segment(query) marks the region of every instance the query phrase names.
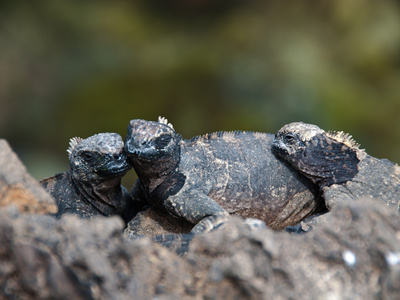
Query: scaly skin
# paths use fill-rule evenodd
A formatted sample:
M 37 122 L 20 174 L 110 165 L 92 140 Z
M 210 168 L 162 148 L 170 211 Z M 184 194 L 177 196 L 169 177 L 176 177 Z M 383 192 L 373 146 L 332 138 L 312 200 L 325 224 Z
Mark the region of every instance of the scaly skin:
M 229 214 L 236 214 L 246 218 L 255 218 L 263 220 L 270 228 L 281 229 L 297 223 L 320 209 L 322 203 L 315 195 L 317 191 L 313 185 L 286 163 L 276 158 L 271 151 L 273 135 L 261 133 L 241 132 L 220 132 L 197 137 L 190 140 L 183 140 L 166 120 L 162 118 L 157 122 L 141 120 L 132 120 L 128 127 L 128 134 L 125 141 L 125 150 L 139 178 L 133 189 L 133 198 L 143 197 L 153 206 L 163 210 L 176 217 L 184 219 L 195 225 L 191 232 L 195 233 L 208 231 L 225 222 Z
M 276 135 L 273 144 L 273 151 L 314 183 L 318 185 L 329 209 L 339 202 L 344 202 L 362 198 L 373 198 L 378 199 L 394 209 L 399 210 L 400 196 L 400 167 L 386 159 L 377 159 L 367 154 L 349 135 L 342 132 L 326 132 L 317 126 L 300 122 L 296 122 L 283 126 Z
M 127 222 L 133 217 L 134 211 L 131 198 L 129 194 L 125 188 L 121 186 L 121 179 L 131 167 L 123 150 L 124 144 L 122 139 L 117 133 L 100 133 L 83 140 L 78 138 L 71 139 L 70 146 L 68 150 L 70 162 L 70 170 L 45 179 L 40 182 L 56 201 L 59 209 L 56 215 L 58 217 L 66 213 L 76 214 L 82 217 L 91 217 L 97 215 L 102 215 L 106 216 L 115 215 L 119 215 Z

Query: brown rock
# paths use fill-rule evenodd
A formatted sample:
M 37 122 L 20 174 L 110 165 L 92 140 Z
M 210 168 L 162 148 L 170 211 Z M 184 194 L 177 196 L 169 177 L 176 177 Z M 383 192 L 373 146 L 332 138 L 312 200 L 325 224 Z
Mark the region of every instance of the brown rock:
M 276 299 L 397 299 L 400 294 L 400 221 L 399 214 L 380 203 L 370 203 L 365 201 L 354 203 L 334 209 L 328 223 L 313 231 L 302 235 L 292 235 L 282 232 L 273 232 L 269 230 L 249 231 L 237 221 L 231 222 L 224 228 L 199 237 L 193 240 L 187 259 L 204 280 L 199 289 L 205 298 Z
M 21 212 L 41 214 L 56 213 L 57 211 L 57 207 L 54 201 L 51 197 L 40 185 L 36 180 L 29 175 L 25 167 L 11 148 L 6 140 L 0 138 L 0 207 L 15 205 Z
M 143 235 L 158 235 L 172 233 L 182 234 L 189 233 L 193 227 L 188 221 L 174 217 L 165 212 L 150 207 L 141 211 L 128 223 L 127 227 L 124 231 L 125 236 L 130 238 L 134 238 Z
M 83 219 L 73 215 L 65 215 L 59 220 L 49 216 L 18 214 L 9 209 L 0 209 L 0 299 L 187 299 L 397 299 L 400 292 L 400 215 L 379 202 L 360 201 L 334 208 L 327 224 L 322 224 L 314 230 L 301 235 L 293 235 L 268 229 L 252 231 L 238 217 L 232 217 L 225 227 L 209 233 L 197 235 L 193 240 L 186 256 L 182 257 L 146 238 L 130 240 L 124 238 L 122 220 L 118 217 Z
M 186 286 L 190 285 L 191 279 L 187 262 L 164 247 L 152 242 L 146 238 L 132 241 L 124 239 L 122 234 L 124 223 L 119 217 L 94 217 L 90 220 L 71 215 L 65 215 L 59 221 L 50 216 L 34 215 L 14 215 L 8 210 L 0 210 L 0 288 L 0 299 L 60 299 L 151 299 L 158 295 L 169 296 L 173 299 L 185 294 Z

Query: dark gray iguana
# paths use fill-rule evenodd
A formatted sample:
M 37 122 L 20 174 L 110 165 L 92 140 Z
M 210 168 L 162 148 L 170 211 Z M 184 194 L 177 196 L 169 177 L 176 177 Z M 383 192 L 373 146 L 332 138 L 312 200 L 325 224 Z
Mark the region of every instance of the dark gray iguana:
M 70 146 L 68 150 L 70 163 L 70 170 L 66 172 L 57 174 L 51 177 L 44 179 L 40 182 L 56 201 L 58 207 L 57 218 L 66 213 L 72 213 L 84 217 L 90 217 L 96 215 L 102 215 L 106 216 L 115 215 L 119 215 L 127 222 L 134 216 L 134 210 L 131 198 L 127 190 L 121 186 L 121 178 L 132 167 L 123 151 L 124 144 L 121 136 L 115 133 L 100 133 L 85 139 L 77 138 L 71 139 Z
M 342 132 L 326 132 L 315 125 L 297 122 L 283 126 L 276 135 L 273 144 L 273 151 L 314 183 L 318 185 L 326 203 L 327 208 L 331 209 L 337 203 L 366 197 L 379 199 L 394 209 L 399 210 L 400 196 L 400 167 L 386 159 L 377 159 L 367 154 L 365 150 L 359 149 L 359 145 L 353 140 L 351 136 Z
M 125 142 L 125 150 L 139 178 L 132 190 L 133 198 L 145 198 L 151 206 L 159 208 L 176 217 L 184 219 L 195 225 L 191 232 L 196 233 L 210 230 L 225 221 L 229 213 L 239 215 L 246 218 L 255 218 L 263 220 L 270 228 L 281 229 L 298 222 L 321 209 L 321 201 L 315 195 L 317 191 L 311 183 L 286 163 L 276 158 L 271 151 L 273 135 L 264 133 L 242 132 L 219 132 L 184 140 L 178 135 L 166 119 L 160 117 L 159 122 L 148 121 L 139 119 L 130 121 Z

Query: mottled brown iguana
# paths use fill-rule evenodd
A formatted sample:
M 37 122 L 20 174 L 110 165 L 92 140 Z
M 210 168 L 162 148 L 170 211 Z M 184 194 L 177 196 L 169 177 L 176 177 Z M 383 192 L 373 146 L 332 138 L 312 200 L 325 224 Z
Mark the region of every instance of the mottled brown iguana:
M 344 202 L 367 197 L 381 200 L 390 207 L 399 210 L 400 196 L 400 167 L 386 159 L 378 159 L 369 155 L 354 141 L 350 135 L 342 132 L 326 132 L 315 125 L 297 122 L 283 126 L 276 135 L 273 144 L 273 151 L 319 187 L 328 208 L 330 209 L 339 202 Z
M 195 225 L 191 232 L 196 233 L 210 230 L 224 222 L 229 214 L 236 214 L 246 218 L 255 218 L 263 220 L 270 228 L 281 229 L 297 223 L 306 217 L 322 209 L 321 201 L 316 196 L 317 191 L 314 185 L 296 171 L 288 164 L 275 157 L 271 151 L 273 135 L 264 133 L 238 131 L 234 132 L 218 132 L 195 137 L 189 140 L 183 140 L 175 131 L 172 125 L 163 117 L 157 122 L 138 119 L 130 121 L 125 142 L 125 150 L 139 178 L 132 190 L 133 198 L 145 198 L 151 206 L 159 208 L 176 217 L 184 219 Z
M 85 139 L 77 138 L 70 139 L 70 146 L 67 151 L 69 155 L 70 165 L 70 170 L 66 172 L 57 174 L 51 177 L 44 179 L 40 182 L 56 201 L 58 207 L 57 218 L 66 213 L 72 213 L 84 217 L 91 217 L 95 215 L 102 215 L 106 216 L 115 215 L 119 215 L 127 222 L 132 218 L 135 212 L 133 207 L 131 198 L 127 190 L 121 186 L 121 178 L 132 167 L 123 151 L 124 144 L 121 136 L 115 133 L 100 133 Z

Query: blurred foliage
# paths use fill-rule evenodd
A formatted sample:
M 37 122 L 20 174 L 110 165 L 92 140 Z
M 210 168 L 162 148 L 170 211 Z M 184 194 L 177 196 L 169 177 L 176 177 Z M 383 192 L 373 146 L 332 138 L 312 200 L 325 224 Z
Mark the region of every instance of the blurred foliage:
M 129 120 L 136 118 L 155 120 L 160 115 L 167 117 L 184 137 L 220 130 L 247 130 L 275 132 L 284 124 L 294 121 L 314 123 L 326 130 L 342 130 L 350 133 L 372 155 L 400 162 L 400 1 L 334 0 L 275 1 L 191 0 L 90 1 L 30 1 L 10 0 L 0 2 L 0 136 L 7 139 L 23 160 L 31 173 L 39 179 L 68 169 L 68 162 L 65 150 L 71 136 L 87 137 L 98 132 L 119 132 L 124 138 Z

